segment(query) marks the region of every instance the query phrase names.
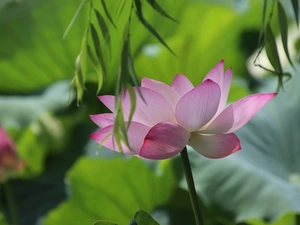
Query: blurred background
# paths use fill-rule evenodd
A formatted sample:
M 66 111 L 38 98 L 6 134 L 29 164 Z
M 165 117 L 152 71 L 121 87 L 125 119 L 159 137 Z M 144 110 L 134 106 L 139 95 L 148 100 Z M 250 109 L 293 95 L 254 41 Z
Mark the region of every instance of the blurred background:
M 176 158 L 162 161 L 152 161 L 126 156 L 101 148 L 88 137 L 98 127 L 90 121 L 89 115 L 108 111 L 97 99 L 97 95 L 114 93 L 117 74 L 119 67 L 126 11 L 126 1 L 107 1 L 107 6 L 116 24 L 116 28 L 108 28 L 111 35 L 110 48 L 107 43 L 102 44 L 104 60 L 107 66 L 107 75 L 104 79 L 101 92 L 97 94 L 98 83 L 97 76 L 88 64 L 85 79 L 86 90 L 81 101 L 77 102 L 75 89 L 71 83 L 74 76 L 76 58 L 80 50 L 88 18 L 87 6 L 83 7 L 65 38 L 63 36 L 80 4 L 81 0 L 0 0 L 0 126 L 4 128 L 14 143 L 22 167 L 8 172 L 3 169 L 5 175 L 1 179 L 0 192 L 0 225 L 51 225 L 70 224 L 75 225 L 92 224 L 99 220 L 107 220 L 120 224 L 129 224 L 138 208 L 147 211 L 162 225 L 184 225 L 195 224 L 180 160 Z M 289 25 L 288 30 L 290 55 L 295 67 L 290 66 L 279 42 L 279 55 L 283 68 L 293 76 L 286 80 L 277 97 L 265 106 L 257 116 L 237 133 L 242 145 L 242 151 L 224 159 L 210 160 L 189 151 L 198 194 L 204 214 L 206 225 L 231 225 L 235 224 L 264 225 L 289 225 L 300 224 L 300 80 L 299 67 L 300 32 L 296 24 L 290 0 L 282 1 L 286 9 Z M 211 68 L 221 60 L 225 59 L 225 68 L 233 67 L 233 81 L 229 98 L 229 103 L 254 92 L 275 92 L 278 84 L 277 77 L 253 65 L 253 61 L 256 55 L 262 18 L 263 0 L 189 0 L 183 1 L 165 0 L 161 5 L 178 23 L 164 18 L 145 3 L 144 16 L 159 33 L 177 56 L 175 56 L 141 25 L 137 18 L 133 17 L 131 33 L 131 49 L 138 78 L 149 77 L 170 84 L 176 74 L 185 74 L 196 86 Z M 260 55 L 259 62 L 266 67 L 270 65 L 264 52 Z M 280 35 L 275 13 L 272 22 L 275 35 Z M 120 17 L 115 13 L 120 6 L 120 2 L 125 4 L 124 12 Z M 100 9 L 100 1 L 93 3 Z

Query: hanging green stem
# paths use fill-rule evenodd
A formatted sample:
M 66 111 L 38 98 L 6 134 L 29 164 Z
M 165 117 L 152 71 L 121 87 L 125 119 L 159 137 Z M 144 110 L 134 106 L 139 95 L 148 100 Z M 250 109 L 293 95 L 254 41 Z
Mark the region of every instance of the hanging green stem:
M 193 177 L 189 160 L 186 147 L 181 151 L 181 157 L 183 164 L 184 169 L 187 183 L 188 188 L 191 202 L 195 218 L 196 222 L 197 225 L 204 225 L 203 220 L 203 219 L 200 208 L 196 191 Z

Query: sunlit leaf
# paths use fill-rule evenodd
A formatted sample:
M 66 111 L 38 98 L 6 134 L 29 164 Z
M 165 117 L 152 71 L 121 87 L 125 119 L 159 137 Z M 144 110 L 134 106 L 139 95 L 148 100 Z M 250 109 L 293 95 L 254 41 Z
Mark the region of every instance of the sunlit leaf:
M 172 17 L 160 6 L 156 0 L 147 0 L 147 1 L 153 8 L 155 10 L 163 16 L 175 22 L 179 22 L 176 20 Z
M 134 216 L 134 219 L 137 224 L 138 225 L 159 225 L 159 223 L 152 218 L 151 215 L 150 215 L 146 212 L 142 210 L 138 210 Z
M 280 30 L 282 42 L 284 49 L 286 55 L 291 65 L 293 66 L 292 60 L 291 60 L 288 48 L 288 22 L 286 13 L 284 8 L 281 2 L 279 0 L 277 4 L 278 14 L 278 18 Z
M 145 166 L 141 159 L 135 157 L 129 160 L 119 159 L 110 160 L 98 159 L 94 159 L 82 157 L 68 173 L 67 178 L 72 193 L 70 197 L 47 215 L 44 222 L 45 225 L 52 224 L 60 225 L 67 224 L 79 225 L 86 224 L 92 224 L 102 219 L 114 222 L 118 224 L 128 224 L 132 219 L 134 212 L 140 208 L 149 212 L 153 210 L 157 207 L 166 203 L 173 193 L 175 186 L 175 179 L 170 162 L 166 162 L 165 167 L 160 171 L 160 175 Z
M 115 111 L 114 126 L 113 131 L 114 137 L 119 149 L 122 151 L 122 144 L 120 143 L 124 143 L 126 146 L 130 147 L 128 140 L 127 133 L 127 127 L 126 127 L 124 122 L 124 118 L 123 114 L 121 101 L 122 95 L 115 99 L 117 99 L 115 107 Z
M 0 17 L 0 30 L 5 30 L 5 32 L 1 32 L 0 39 L 1 43 L 0 64 L 0 70 L 2 75 L 0 77 L 0 88 L 2 92 L 13 92 L 24 93 L 43 89 L 48 85 L 56 81 L 73 77 L 75 68 L 74 62 L 79 52 L 85 23 L 86 10 L 83 8 L 77 18 L 69 33 L 64 40 L 62 37 L 64 33 L 79 5 L 83 1 L 79 0 L 67 0 L 63 1 L 57 0 L 46 0 L 44 1 L 15 1 L 11 2 L 1 10 Z

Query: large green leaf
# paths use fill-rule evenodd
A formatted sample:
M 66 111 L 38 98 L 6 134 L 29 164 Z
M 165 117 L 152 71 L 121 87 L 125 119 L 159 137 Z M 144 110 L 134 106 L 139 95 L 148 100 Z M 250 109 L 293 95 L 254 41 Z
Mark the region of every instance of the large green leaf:
M 64 151 L 58 152 L 54 149 L 52 149 L 54 140 L 52 143 L 44 143 L 43 146 L 47 145 L 47 150 L 39 148 L 41 145 L 40 143 L 46 138 L 39 134 L 39 135 L 35 140 L 37 144 L 31 146 L 28 156 L 33 158 L 30 163 L 36 159 L 36 155 L 40 154 L 40 150 L 43 154 L 47 153 L 47 158 L 43 157 L 43 173 L 30 179 L 9 180 L 9 184 L 13 191 L 13 196 L 16 203 L 19 225 L 24 225 L 41 224 L 37 222 L 50 210 L 57 206 L 62 201 L 66 199 L 65 174 L 71 166 L 72 167 L 75 161 L 82 153 L 83 147 L 88 138 L 88 134 L 92 131 L 85 126 L 79 125 L 76 121 L 76 115 L 73 114 L 70 118 L 73 125 L 72 129 L 68 129 L 67 133 L 71 138 L 62 140 L 65 145 Z M 54 152 L 57 154 L 49 154 Z M 44 139 L 42 141 L 38 138 Z
M 132 219 L 134 212 L 140 208 L 151 212 L 154 208 L 167 202 L 171 196 L 175 187 L 175 180 L 169 160 L 162 162 L 163 167 L 159 175 L 148 168 L 143 163 L 141 159 L 133 158 L 129 160 L 125 160 L 120 158 L 112 160 L 96 159 L 82 157 L 68 173 L 68 183 L 72 192 L 70 198 L 48 214 L 45 220 L 45 225 L 52 224 L 75 224 L 73 225 L 92 224 L 99 220 L 105 220 L 112 221 L 118 224 L 128 224 Z
M 0 81 L 0 90 L 8 92 L 25 92 L 31 90 L 42 88 L 55 81 L 63 79 L 67 77 L 72 77 L 75 69 L 74 63 L 77 52 L 80 47 L 81 38 L 83 34 L 83 27 L 85 23 L 84 13 L 80 13 L 80 18 L 76 21 L 65 41 L 62 37 L 64 32 L 76 9 L 81 0 L 68 0 L 64 1 L 54 0 L 45 0 L 43 1 L 15 1 L 8 4 L 1 10 L 0 23 L 0 29 L 6 32 L 2 32 L 0 38 L 1 43 L 0 62 L 0 70 L 1 74 Z
M 272 220 L 276 219 L 289 212 L 300 213 L 300 166 L 299 162 L 300 152 L 300 122 L 299 118 L 300 108 L 300 90 L 298 85 L 300 81 L 300 77 L 296 74 L 290 81 L 285 84 L 285 91 L 282 91 L 273 99 L 245 126 L 236 133 L 241 140 L 242 150 L 229 157 L 219 160 L 212 160 L 203 157 L 193 151 L 190 152 L 198 193 L 208 204 L 214 205 L 219 207 L 234 214 L 237 221 L 247 220 L 251 218 L 258 218 Z M 275 89 L 274 83 L 263 91 L 271 91 Z

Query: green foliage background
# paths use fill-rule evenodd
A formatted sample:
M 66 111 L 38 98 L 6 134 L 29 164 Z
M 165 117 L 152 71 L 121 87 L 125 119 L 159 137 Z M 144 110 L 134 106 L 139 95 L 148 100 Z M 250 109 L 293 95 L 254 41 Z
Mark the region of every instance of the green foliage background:
M 161 225 L 194 224 L 193 218 L 179 158 L 156 162 L 128 157 L 97 146 L 88 137 L 97 127 L 89 120 L 88 114 L 106 112 L 96 98 L 97 94 L 114 93 L 119 70 L 124 39 L 123 33 L 131 7 L 128 1 L 105 1 L 116 27 L 112 25 L 107 17 L 102 16 L 107 26 L 106 35 L 99 28 L 95 10 L 105 16 L 102 1 L 94 1 L 92 13 L 89 20 L 88 0 L 82 8 L 65 38 L 63 36 L 79 5 L 80 0 L 42 0 L 0 2 L 0 124 L 8 131 L 14 140 L 20 157 L 26 161 L 25 171 L 1 185 L 0 224 L 12 224 L 13 217 L 9 209 L 9 198 L 4 191 L 7 184 L 12 189 L 19 225 L 46 224 L 79 224 L 113 224 L 128 224 L 133 220 L 157 223 L 141 211 L 135 214 L 138 209 L 146 210 Z M 226 68 L 233 67 L 234 78 L 229 98 L 230 103 L 254 91 L 274 92 L 280 82 L 284 81 L 284 89 L 246 126 L 237 133 L 242 143 L 243 151 L 222 160 L 208 160 L 190 150 L 197 189 L 207 224 L 291 225 L 299 223 L 300 206 L 298 199 L 300 199 L 299 136 L 299 63 L 295 55 L 290 55 L 292 63 L 275 65 L 276 76 L 268 71 L 263 78 L 251 73 L 245 62 L 257 48 L 263 15 L 263 1 L 257 0 L 239 2 L 235 1 L 179 1 L 167 0 L 160 3 L 162 7 L 177 23 L 163 16 L 143 0 L 143 12 L 145 18 L 174 52 L 176 57 L 142 24 L 133 11 L 130 32 L 130 53 L 133 59 L 138 82 L 143 76 L 170 83 L 177 73 L 185 74 L 196 85 L 217 62 L 224 58 Z M 105 74 L 100 62 L 92 60 L 84 46 L 84 37 L 96 56 L 94 36 L 86 31 L 89 23 L 93 24 L 99 40 L 105 67 Z M 286 31 L 278 26 L 278 17 L 283 16 L 275 13 L 270 21 L 271 33 L 265 33 L 271 40 L 273 34 L 283 36 Z M 82 83 L 71 82 L 74 77 L 76 56 L 82 51 L 83 60 L 80 64 L 82 71 Z M 295 22 L 293 7 L 289 1 L 281 1 L 287 13 L 287 24 L 282 24 L 285 29 Z M 288 39 L 299 53 L 297 41 Z M 279 54 L 280 61 L 289 54 L 285 51 Z M 270 60 L 272 66 L 277 59 L 276 52 Z M 283 74 L 291 74 L 291 79 L 287 82 Z M 117 13 L 123 3 L 125 4 L 122 13 Z M 274 45 L 269 43 L 268 48 L 274 52 Z M 128 73 L 127 82 L 134 83 Z M 264 14 L 269 15 L 270 5 Z M 100 81 L 102 89 L 97 93 Z M 77 97 L 81 97 L 78 108 Z M 266 15 L 265 24 L 269 22 Z

